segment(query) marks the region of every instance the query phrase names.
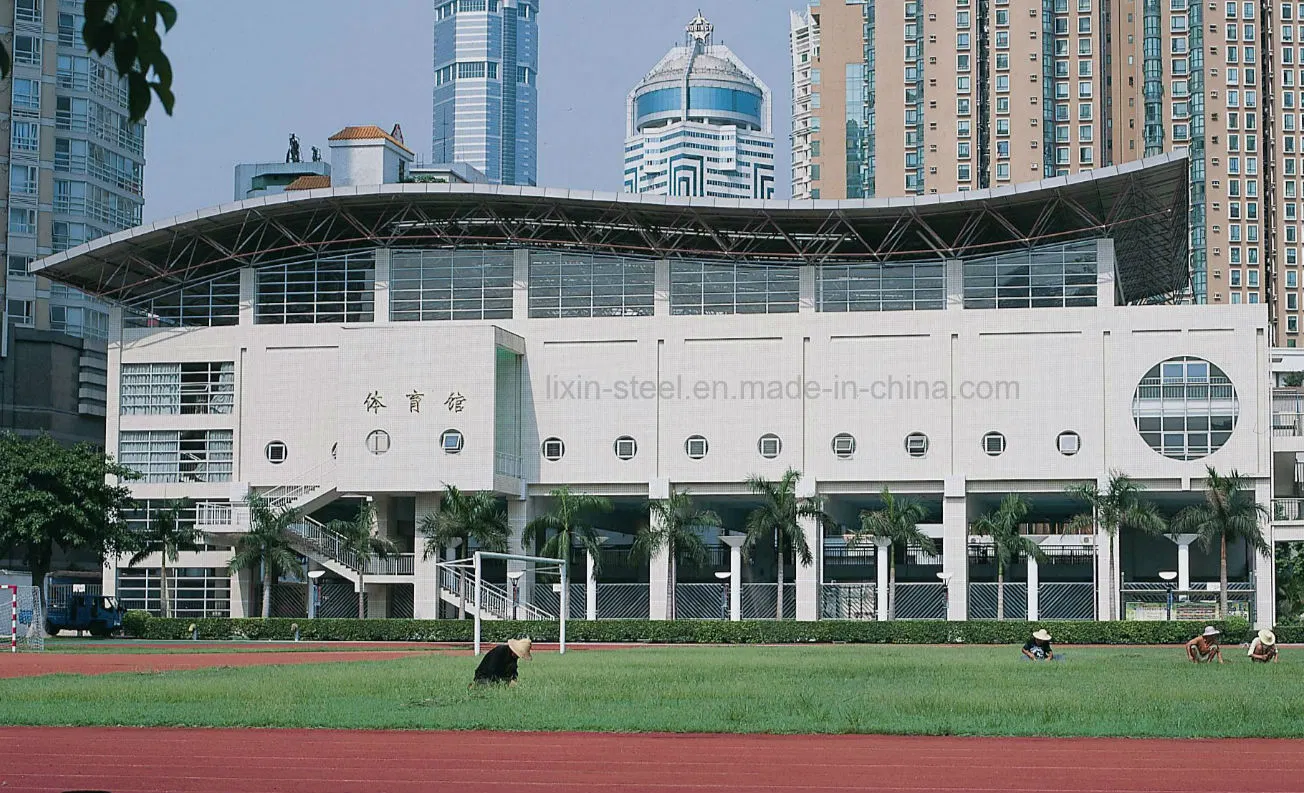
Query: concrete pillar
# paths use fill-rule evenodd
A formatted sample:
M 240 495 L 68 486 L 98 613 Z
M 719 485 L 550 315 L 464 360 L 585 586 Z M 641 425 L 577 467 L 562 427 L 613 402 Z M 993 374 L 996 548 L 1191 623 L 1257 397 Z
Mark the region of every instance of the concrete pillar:
M 1027 560 L 1027 609 L 1029 621 L 1037 621 L 1039 617 L 1039 564 L 1036 558 L 1030 556 Z
M 533 554 L 534 549 L 526 548 L 523 536 L 524 529 L 531 518 L 529 498 L 508 499 L 507 506 L 509 532 L 508 549 L 511 554 Z M 507 560 L 507 573 L 523 572 L 518 584 L 519 603 L 533 603 L 533 595 L 536 582 L 536 572 L 534 566 L 521 561 Z M 510 592 L 510 578 L 507 588 Z
M 1274 545 L 1270 545 L 1268 554 L 1254 554 L 1252 577 L 1255 586 L 1254 627 L 1261 629 L 1267 629 L 1273 627 L 1276 621 L 1276 594 Z M 1256 483 L 1254 495 L 1257 502 L 1266 506 L 1271 506 L 1272 488 L 1269 479 Z M 1267 537 L 1272 538 L 1271 525 L 1261 525 L 1261 529 Z
M 117 581 L 119 568 L 122 564 L 122 560 L 116 557 L 107 560 L 106 565 L 102 568 L 101 583 L 101 592 L 103 595 L 113 597 L 117 595 Z
M 946 292 L 946 310 L 962 310 L 964 306 L 964 269 L 962 260 L 948 260 L 945 264 Z
M 822 560 L 822 528 L 815 518 L 804 518 L 799 520 L 806 542 L 810 549 L 813 558 L 811 565 L 803 565 L 796 559 L 795 583 L 796 587 L 796 619 L 800 621 L 813 621 L 818 619 L 820 590 L 820 564 Z
M 251 588 L 253 573 L 247 569 L 241 569 L 232 573 L 230 579 L 230 612 L 232 618 L 240 618 L 252 616 L 250 612 L 252 588 Z
M 374 584 L 367 582 L 366 587 L 366 616 L 370 619 L 382 619 L 388 617 L 389 586 L 385 584 Z
M 425 539 L 419 528 L 423 519 L 428 515 L 438 511 L 440 500 L 440 493 L 419 493 L 415 499 L 415 516 L 417 527 L 414 546 L 414 619 L 437 619 L 439 615 L 439 573 L 437 556 L 425 557 Z
M 943 572 L 951 574 L 947 585 L 947 619 L 955 621 L 967 620 L 968 576 L 968 518 L 965 480 L 961 477 L 948 477 L 945 482 L 942 522 L 943 526 Z
M 889 555 L 891 551 L 891 544 L 887 540 L 875 538 L 876 550 L 876 611 L 878 620 L 885 621 L 889 619 L 889 602 L 893 593 L 889 592 Z
M 513 289 L 513 317 L 518 320 L 528 318 L 529 249 L 515 249 L 513 261 L 514 266 Z
M 670 271 L 671 265 L 669 261 L 664 259 L 658 259 L 654 265 L 654 316 L 670 316 Z
M 250 267 L 244 267 L 239 270 L 239 294 L 238 325 L 243 326 L 253 326 L 256 321 L 256 271 Z
M 586 549 L 586 619 L 592 621 L 597 619 L 597 593 L 596 560 L 591 550 Z
M 386 323 L 390 321 L 390 282 L 391 250 L 387 248 L 380 248 L 375 251 L 375 261 L 373 313 L 375 323 Z
M 1097 307 L 1108 307 L 1115 306 L 1118 302 L 1116 296 L 1116 263 L 1113 239 L 1097 239 Z
M 721 542 L 730 548 L 730 621 L 737 621 L 741 620 L 741 598 L 742 546 L 747 538 L 743 535 L 731 535 L 720 537 Z
M 651 556 L 649 570 L 649 618 L 653 620 L 665 620 L 670 618 L 671 606 L 669 602 L 669 582 L 670 573 L 669 554 L 664 548 L 656 552 Z
M 818 272 L 816 267 L 802 264 L 799 268 L 799 313 L 805 314 L 810 313 L 816 313 L 818 309 Z
M 1176 590 L 1184 591 L 1191 589 L 1190 566 L 1190 546 L 1197 539 L 1196 535 L 1177 535 L 1173 539 L 1177 546 L 1177 567 Z

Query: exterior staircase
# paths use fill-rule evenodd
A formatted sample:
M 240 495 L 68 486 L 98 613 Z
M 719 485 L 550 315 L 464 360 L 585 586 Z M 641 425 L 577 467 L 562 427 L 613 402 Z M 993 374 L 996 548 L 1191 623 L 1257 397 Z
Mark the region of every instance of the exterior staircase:
M 475 616 L 474 576 L 468 571 L 442 562 L 439 566 L 439 595 L 444 602 L 458 607 L 464 603 L 466 613 Z M 481 578 L 481 618 L 487 620 L 509 620 L 513 618 L 513 606 L 511 594 L 503 588 L 485 581 Z M 557 616 L 535 606 L 522 601 L 515 604 L 515 619 L 545 621 L 555 620 Z

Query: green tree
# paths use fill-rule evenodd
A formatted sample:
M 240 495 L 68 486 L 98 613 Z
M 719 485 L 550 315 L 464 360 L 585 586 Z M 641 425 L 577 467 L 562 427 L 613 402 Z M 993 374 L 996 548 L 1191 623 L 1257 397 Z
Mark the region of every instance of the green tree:
M 1040 562 L 1046 561 L 1046 555 L 1030 537 L 1021 534 L 1019 529 L 1030 508 L 1028 501 L 1020 494 L 1012 493 L 1005 496 L 997 508 L 983 515 L 975 521 L 973 528 L 975 534 L 989 536 L 992 541 L 997 567 L 998 620 L 1005 620 L 1005 600 L 1004 581 L 1005 571 L 1021 557 L 1030 557 Z
M 540 556 L 566 560 L 560 580 L 563 590 L 569 595 L 569 572 L 570 550 L 577 544 L 594 557 L 596 573 L 599 566 L 599 534 L 588 518 L 595 512 L 609 512 L 612 508 L 611 502 L 604 497 L 575 493 L 564 486 L 551 491 L 552 507 L 551 511 L 529 522 L 524 530 L 523 539 L 531 542 Z
M 924 553 L 931 556 L 936 554 L 936 543 L 917 527 L 927 516 L 927 510 L 922 504 L 914 500 L 905 498 L 899 499 L 885 487 L 880 493 L 884 506 L 879 510 L 865 510 L 860 513 L 860 523 L 849 543 L 852 547 L 867 540 L 880 539 L 890 543 L 888 592 L 883 595 L 889 620 L 895 617 L 895 591 L 896 577 L 895 548 L 907 548 L 912 545 L 918 545 Z
M 183 499 L 168 502 L 164 507 L 150 516 L 148 529 L 136 538 L 136 552 L 128 562 L 128 567 L 134 567 L 150 556 L 158 554 L 160 558 L 160 600 L 162 616 L 168 617 L 172 616 L 170 593 L 169 564 L 177 562 L 181 551 L 197 551 L 203 534 L 193 524 L 182 519 L 182 514 L 193 508 L 193 502 Z
M 720 528 L 721 520 L 715 512 L 698 508 L 687 491 L 672 492 L 668 499 L 649 501 L 650 524 L 639 528 L 630 552 L 632 558 L 646 561 L 664 549 L 667 553 L 670 564 L 667 597 L 670 618 L 674 618 L 676 584 L 678 562 L 683 561 L 699 566 L 705 565 L 709 558 L 708 548 L 699 532 L 700 528 Z
M 490 492 L 464 492 L 452 485 L 446 485 L 437 511 L 423 516 L 418 530 L 425 539 L 423 558 L 428 559 L 432 557 L 442 560 L 444 549 L 460 540 L 463 552 L 469 555 L 472 540 L 482 549 L 493 552 L 506 552 L 510 530 L 505 506 Z M 459 620 L 466 617 L 465 587 L 459 579 Z
M 107 559 L 134 550 L 135 538 L 127 526 L 123 513 L 134 505 L 128 488 L 116 482 L 140 478 L 136 472 L 115 462 L 100 449 L 85 443 L 65 448 L 45 434 L 27 440 L 11 433 L 0 433 L 0 550 L 20 554 L 32 573 L 33 584 L 43 592 L 55 548 L 86 550 Z
M 1118 619 L 1118 614 L 1115 566 L 1114 539 L 1123 527 L 1151 534 L 1162 534 L 1165 530 L 1165 522 L 1153 505 L 1142 498 L 1144 486 L 1121 472 L 1111 470 L 1106 486 L 1102 491 L 1094 481 L 1067 488 L 1068 495 L 1087 504 L 1091 511 L 1074 516 L 1068 525 L 1075 530 L 1089 529 L 1098 537 L 1103 530 L 1108 539 L 1108 563 L 1109 619 Z
M 1215 541 L 1219 543 L 1220 559 L 1220 614 L 1225 618 L 1228 612 L 1228 592 L 1227 547 L 1229 541 L 1243 540 L 1248 548 L 1261 554 L 1271 554 L 1271 544 L 1263 535 L 1261 523 L 1270 517 L 1266 507 L 1256 501 L 1243 476 L 1235 470 L 1226 475 L 1219 474 L 1212 466 L 1208 466 L 1205 493 L 1205 503 L 1186 508 L 1174 518 L 1172 524 L 1173 534 L 1194 534 L 1205 552 L 1211 550 Z
M 783 619 L 783 588 L 785 555 L 791 552 L 800 564 L 810 566 L 813 562 L 813 554 L 806 540 L 801 521 L 815 520 L 822 531 L 835 524 L 824 511 L 821 500 L 817 497 L 802 498 L 796 495 L 796 486 L 802 475 L 798 470 L 789 468 L 779 480 L 772 481 L 758 475 L 749 476 L 746 483 L 750 490 L 761 497 L 763 503 L 748 515 L 745 526 L 746 538 L 744 545 L 750 553 L 759 541 L 774 541 L 776 552 L 777 580 L 777 595 L 776 618 Z
M 228 566 L 231 573 L 241 570 L 262 571 L 262 615 L 264 619 L 270 617 L 273 588 L 283 573 L 299 568 L 299 558 L 292 549 L 289 537 L 290 527 L 300 520 L 298 511 L 291 508 L 274 508 L 263 496 L 251 492 L 246 499 L 250 515 L 250 530 L 237 538 L 233 557 Z
M 143 120 L 155 94 L 167 114 L 171 115 L 175 99 L 171 89 L 173 75 L 169 59 L 163 52 L 159 26 L 167 33 L 176 24 L 178 14 L 174 6 L 164 0 L 85 0 L 82 36 L 88 52 L 100 56 L 110 54 L 114 67 L 127 81 L 130 120 L 134 123 Z M 0 78 L 10 76 L 11 58 L 7 49 L 0 43 Z
M 395 544 L 388 539 L 375 534 L 375 514 L 371 501 L 365 501 L 360 505 L 357 516 L 351 521 L 339 520 L 331 521 L 326 527 L 341 537 L 343 551 L 356 564 L 358 599 L 358 619 L 365 619 L 365 574 L 373 559 L 385 559 L 397 552 Z
M 1276 555 L 1278 618 L 1279 623 L 1296 622 L 1304 619 L 1304 543 L 1278 543 Z

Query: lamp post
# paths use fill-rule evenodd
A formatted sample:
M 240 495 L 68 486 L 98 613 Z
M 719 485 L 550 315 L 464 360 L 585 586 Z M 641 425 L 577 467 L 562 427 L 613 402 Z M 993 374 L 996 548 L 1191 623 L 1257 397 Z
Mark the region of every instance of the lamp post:
M 954 575 L 949 572 L 941 571 L 936 574 L 943 586 L 944 598 L 944 605 L 945 613 L 944 618 L 949 618 L 949 582 Z
M 320 596 L 320 580 L 325 574 L 326 570 L 313 570 L 308 573 L 310 593 L 309 600 L 308 619 L 316 619 Z
M 511 614 L 511 618 L 514 622 L 517 618 L 517 610 L 519 599 L 519 581 L 524 575 L 524 570 L 517 570 L 508 573 L 507 576 L 510 582 L 512 603 Z
M 732 571 L 717 571 L 714 574 L 717 579 L 721 581 L 722 585 L 721 616 L 723 620 L 728 620 L 729 616 L 730 588 L 729 584 L 732 577 Z
M 1174 595 L 1174 581 L 1179 574 L 1175 571 L 1162 571 L 1157 575 L 1165 582 L 1166 588 L 1166 619 L 1171 621 Z

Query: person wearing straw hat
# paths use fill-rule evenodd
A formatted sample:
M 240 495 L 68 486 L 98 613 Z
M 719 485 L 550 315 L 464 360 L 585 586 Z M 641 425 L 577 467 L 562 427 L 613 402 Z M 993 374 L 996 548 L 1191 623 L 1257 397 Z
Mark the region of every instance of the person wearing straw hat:
M 1248 655 L 1252 662 L 1262 663 L 1277 662 L 1278 657 L 1275 634 L 1269 630 L 1261 630 L 1250 643 Z
M 1186 647 L 1189 659 L 1194 663 L 1211 662 L 1216 658 L 1219 664 L 1223 663 L 1220 646 L 1220 631 L 1212 626 L 1207 626 L 1201 635 L 1196 637 L 1187 643 Z
M 1043 661 L 1057 660 L 1057 656 L 1054 654 L 1051 643 L 1051 635 L 1043 628 L 1033 633 L 1022 649 L 1022 653 L 1028 660 Z
M 532 641 L 528 638 L 509 639 L 505 644 L 494 647 L 484 657 L 475 671 L 474 679 L 469 687 L 488 684 L 515 686 L 517 682 L 518 670 L 517 671 L 518 659 L 531 660 Z

